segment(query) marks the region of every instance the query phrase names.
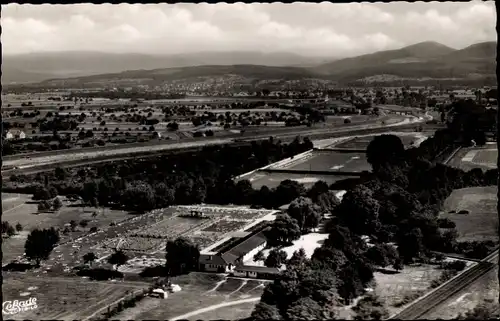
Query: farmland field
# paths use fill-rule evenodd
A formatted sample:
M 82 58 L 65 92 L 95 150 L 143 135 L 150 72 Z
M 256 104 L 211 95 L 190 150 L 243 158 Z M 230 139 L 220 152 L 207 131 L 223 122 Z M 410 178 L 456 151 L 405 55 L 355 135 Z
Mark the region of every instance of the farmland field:
M 95 226 L 99 228 L 108 227 L 111 222 L 116 222 L 135 217 L 125 211 L 106 209 L 98 209 L 90 207 L 81 207 L 77 204 L 62 200 L 64 205 L 59 211 L 53 212 L 48 211 L 42 212 L 38 212 L 36 202 L 31 201 L 31 195 L 25 194 L 19 194 L 19 198 L 15 200 L 17 205 L 9 207 L 8 203 L 4 204 L 4 208 L 2 220 L 9 222 L 12 226 L 19 222 L 24 228 L 19 234 L 3 240 L 2 246 L 4 263 L 9 261 L 24 253 L 24 245 L 27 236 L 32 229 L 37 228 L 46 228 L 55 227 L 62 228 L 72 220 L 78 223 L 83 220 L 87 220 L 88 224 L 85 228 L 79 227 L 74 231 L 66 235 L 61 235 L 61 243 L 71 238 L 75 238 L 87 233 L 90 228 Z M 98 213 L 94 218 L 93 213 Z
M 246 225 L 248 225 L 247 221 L 225 220 L 221 220 L 203 229 L 202 230 L 202 231 L 215 232 L 225 232 L 229 231 L 238 230 L 242 228 Z
M 192 315 L 187 319 L 200 319 L 202 314 L 192 313 L 198 310 L 214 305 L 243 299 L 254 298 L 258 299 L 262 292 L 264 283 L 257 281 L 248 281 L 236 279 L 226 278 L 216 275 L 211 275 L 199 273 L 191 273 L 191 274 L 172 279 L 172 283 L 181 285 L 182 291 L 176 293 L 170 294 L 166 300 L 160 300 L 148 297 L 138 303 L 136 307 L 128 309 L 116 316 L 116 319 L 128 320 L 129 319 L 172 319 L 188 314 Z M 237 317 L 243 316 L 248 317 L 258 301 L 240 306 L 236 310 L 234 306 L 222 307 L 214 311 L 223 314 L 228 320 L 233 320 Z M 241 311 L 244 307 L 245 311 Z
M 456 223 L 456 227 L 459 233 L 459 241 L 474 240 L 491 240 L 498 241 L 498 236 L 497 231 L 498 227 L 497 206 L 497 186 L 491 186 L 489 187 L 476 187 L 454 190 L 450 196 L 445 200 L 444 207 L 444 211 L 441 215 L 441 217 L 450 219 Z M 457 214 L 462 210 L 467 210 L 470 214 Z M 450 211 L 455 211 L 455 213 L 450 213 Z
M 151 251 L 156 249 L 166 242 L 162 239 L 149 238 L 143 237 L 138 237 L 126 236 L 122 238 L 124 239 L 121 243 L 122 237 L 115 238 L 111 239 L 104 244 L 103 247 L 112 249 L 116 248 L 118 244 L 120 244 L 119 248 L 123 250 L 128 251 L 146 252 Z
M 136 230 L 131 232 L 132 234 L 136 233 L 140 236 L 150 236 L 148 235 L 158 236 L 164 238 L 174 238 L 179 235 L 186 233 L 188 231 L 205 224 L 209 223 L 212 219 L 201 219 L 193 218 L 181 217 L 175 216 L 177 217 L 168 218 L 152 226 L 146 228 L 142 227 Z
M 368 170 L 372 170 L 366 159 L 366 155 L 363 153 L 349 153 L 343 152 L 321 151 L 314 151 L 310 156 L 303 159 L 297 160 L 297 162 L 281 167 L 276 167 L 276 169 L 301 170 L 322 171 L 350 171 L 354 172 Z M 272 170 L 275 167 L 271 167 Z
M 464 170 L 470 170 L 474 168 L 480 168 L 484 170 L 495 168 L 497 167 L 497 162 L 498 152 L 495 146 L 489 144 L 483 147 L 469 148 L 464 148 L 460 149 L 448 163 L 451 166 L 463 169 Z
M 329 185 L 342 180 L 350 178 L 356 178 L 356 176 L 326 175 L 322 176 L 316 175 L 303 174 L 283 173 L 272 173 L 256 172 L 249 176 L 242 179 L 247 179 L 251 182 L 254 189 L 259 189 L 263 186 L 267 186 L 269 188 L 274 188 L 278 186 L 282 181 L 287 179 L 294 180 L 302 184 L 307 188 L 309 188 L 319 181 L 324 181 Z
M 422 319 L 432 320 L 439 319 L 449 320 L 456 319 L 459 314 L 462 314 L 474 308 L 480 303 L 489 302 L 494 304 L 498 302 L 498 289 L 499 285 L 498 280 L 498 265 L 496 267 L 461 291 L 451 296 L 441 304 L 424 315 L 423 314 Z
M 127 293 L 138 289 L 137 287 L 127 286 L 123 284 L 115 284 L 99 282 L 91 282 L 81 279 L 39 278 L 16 274 L 5 276 L 2 288 L 4 298 L 4 302 L 8 300 L 26 300 L 31 297 L 37 298 L 37 309 L 24 312 L 11 316 L 3 314 L 3 318 L 30 319 L 36 320 L 45 319 L 82 319 L 91 315 L 98 309 L 118 299 Z
M 401 311 L 402 307 L 395 306 L 406 296 L 416 295 L 417 297 L 423 295 L 430 290 L 429 288 L 432 281 L 437 280 L 445 270 L 439 269 L 439 266 L 428 264 L 413 264 L 415 265 L 405 266 L 403 270 L 396 274 L 386 274 L 379 272 L 374 273 L 376 284 L 374 291 L 385 303 L 391 315 Z M 467 265 L 476 264 L 468 261 Z
M 176 211 L 180 213 L 189 213 L 189 211 L 194 210 L 201 211 L 206 215 L 210 215 L 225 216 L 229 219 L 236 220 L 249 220 L 251 221 L 269 214 L 272 213 L 272 210 L 252 209 L 248 207 L 244 206 L 234 206 L 200 205 L 193 205 L 191 206 L 177 206 Z
M 379 135 L 369 135 L 371 136 L 366 136 L 354 137 L 353 139 L 343 142 L 339 143 L 332 147 L 338 148 L 359 149 L 366 149 L 371 141 L 375 137 Z M 409 146 L 413 142 L 417 141 L 420 133 L 410 133 L 412 134 L 397 135 L 405 146 Z

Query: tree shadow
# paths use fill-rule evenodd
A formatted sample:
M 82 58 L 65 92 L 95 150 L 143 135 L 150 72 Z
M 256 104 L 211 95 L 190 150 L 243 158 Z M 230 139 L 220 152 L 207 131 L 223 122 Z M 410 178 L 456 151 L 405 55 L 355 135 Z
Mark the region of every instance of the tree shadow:
M 35 265 L 34 264 L 26 263 L 15 262 L 11 262 L 2 268 L 3 271 L 18 272 L 24 272 L 31 269 L 35 268 Z
M 382 268 L 376 268 L 376 271 L 382 273 L 382 274 L 391 275 L 399 274 L 401 272 L 399 271 L 393 270 Z

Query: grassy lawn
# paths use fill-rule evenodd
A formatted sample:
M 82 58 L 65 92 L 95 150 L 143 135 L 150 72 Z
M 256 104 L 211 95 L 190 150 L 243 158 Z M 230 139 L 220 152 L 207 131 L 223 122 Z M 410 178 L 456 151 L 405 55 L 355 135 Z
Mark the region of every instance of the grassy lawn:
M 136 307 L 128 309 L 115 317 L 117 319 L 169 319 L 204 308 L 217 304 L 253 297 L 257 297 L 261 295 L 263 287 L 259 285 L 258 281 L 248 281 L 229 278 L 225 280 L 223 277 L 211 274 L 196 273 L 192 273 L 172 280 L 172 283 L 181 285 L 182 291 L 171 294 L 166 300 L 162 300 L 155 298 L 147 297 L 139 303 Z M 245 317 L 249 315 L 253 309 L 255 303 L 242 305 L 239 310 L 236 306 L 223 307 L 216 310 L 204 313 L 213 315 L 216 311 L 222 315 L 224 315 L 223 319 L 228 319 L 233 320 L 241 316 Z M 196 319 L 205 319 L 202 314 L 192 317 Z
M 37 298 L 38 309 L 20 313 L 13 316 L 3 315 L 4 318 L 27 319 L 81 319 L 90 315 L 100 308 L 118 299 L 123 296 L 129 291 L 137 290 L 136 288 L 117 284 L 90 282 L 81 279 L 69 278 L 65 280 L 49 278 L 39 278 L 27 277 L 18 274 L 16 275 L 9 275 L 4 281 L 2 289 L 3 290 L 4 302 L 8 300 L 26 300 L 32 297 Z
M 455 319 L 458 315 L 466 312 L 472 309 L 482 302 L 498 302 L 498 289 L 499 285 L 498 280 L 498 266 L 492 270 L 463 290 L 451 296 L 444 302 L 422 317 L 424 319 L 442 319 L 446 320 Z
M 295 180 L 303 185 L 307 188 L 309 188 L 314 185 L 314 183 L 321 180 L 326 182 L 329 185 L 341 180 L 356 177 L 354 176 L 326 175 L 322 176 L 316 175 L 294 174 L 290 173 L 272 173 L 256 172 L 251 175 L 243 178 L 243 179 L 247 179 L 251 182 L 254 189 L 259 189 L 263 186 L 267 186 L 269 188 L 274 188 L 278 186 L 282 181 L 288 179 Z
M 88 232 L 91 227 L 107 228 L 111 222 L 118 222 L 133 217 L 132 215 L 127 212 L 119 210 L 113 210 L 106 208 L 102 208 L 98 209 L 90 207 L 81 207 L 63 200 L 64 206 L 58 211 L 54 212 L 50 211 L 44 212 L 38 212 L 37 203 L 31 200 L 31 195 L 25 194 L 19 194 L 19 199 L 11 199 L 16 201 L 17 205 L 3 211 L 2 220 L 9 222 L 12 226 L 19 222 L 23 227 L 23 231 L 17 235 L 3 240 L 2 246 L 3 256 L 3 262 L 5 263 L 24 253 L 24 244 L 30 231 L 36 228 L 48 228 L 53 227 L 62 229 L 64 225 L 73 220 L 78 223 L 83 220 L 88 220 L 88 225 L 84 228 L 78 226 L 75 232 L 71 232 L 67 235 L 61 235 L 61 243 L 73 238 L 77 238 Z M 94 212 L 99 214 L 95 217 L 91 217 Z
M 464 148 L 460 149 L 448 163 L 451 166 L 455 167 L 460 168 L 467 171 L 476 168 L 480 168 L 486 170 L 496 167 L 498 153 L 495 145 L 485 145 L 487 146 L 472 148 Z
M 474 240 L 485 240 L 490 239 L 498 241 L 497 230 L 498 226 L 497 207 L 497 186 L 490 186 L 488 187 L 476 187 L 454 190 L 450 196 L 446 200 L 444 204 L 444 213 L 441 214 L 441 217 L 450 219 L 456 223 L 456 227 L 459 233 L 459 241 Z M 467 210 L 470 214 L 464 214 L 450 213 L 450 211 L 459 211 L 462 210 Z
M 237 305 L 233 305 L 229 307 L 225 307 L 206 312 L 199 314 L 194 317 L 197 320 L 236 320 L 246 318 L 250 316 L 256 304 L 255 302 L 250 302 L 248 303 L 242 303 Z
M 316 151 L 310 156 L 312 157 L 302 159 L 279 168 L 281 169 L 296 170 L 334 171 L 356 171 L 369 170 L 371 169 L 366 160 L 366 157 L 364 153 L 343 153 L 323 151 L 320 152 Z
M 391 315 L 400 312 L 403 308 L 396 305 L 407 296 L 412 296 L 419 297 L 430 291 L 429 287 L 432 281 L 438 279 L 444 271 L 436 265 L 426 264 L 416 264 L 409 266 L 405 266 L 403 270 L 395 274 L 386 274 L 379 272 L 374 273 L 375 280 L 377 285 L 374 290 L 377 295 L 384 301 Z M 472 264 L 470 261 L 468 265 Z

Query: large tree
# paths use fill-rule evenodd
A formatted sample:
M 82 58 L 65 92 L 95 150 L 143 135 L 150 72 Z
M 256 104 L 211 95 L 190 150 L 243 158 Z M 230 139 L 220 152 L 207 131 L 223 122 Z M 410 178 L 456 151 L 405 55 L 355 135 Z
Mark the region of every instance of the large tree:
M 371 141 L 366 150 L 367 160 L 372 166 L 375 173 L 381 166 L 389 164 L 399 164 L 404 158 L 405 149 L 403 144 L 401 140 L 398 136 L 385 134 L 377 136 Z
M 270 229 L 266 231 L 266 236 L 270 245 L 285 245 L 289 244 L 295 240 L 299 239 L 301 234 L 300 232 L 300 228 L 296 220 L 292 218 L 286 214 L 279 215 L 272 224 Z
M 288 215 L 292 218 L 297 220 L 303 234 L 309 230 L 317 227 L 321 219 L 321 209 L 315 204 L 314 204 L 310 198 L 300 197 L 291 202 L 287 210 Z
M 265 266 L 270 267 L 280 268 L 285 262 L 287 258 L 287 253 L 282 250 L 274 249 L 269 252 L 269 253 L 264 262 Z
M 166 264 L 168 272 L 168 275 L 173 276 L 191 272 L 197 269 L 200 254 L 198 246 L 194 244 L 190 241 L 184 238 L 178 238 L 173 241 L 168 241 L 166 247 Z
M 303 185 L 293 180 L 288 179 L 281 182 L 277 187 L 274 194 L 274 204 L 276 207 L 290 203 L 293 200 L 297 198 L 306 194 L 306 191 Z
M 56 245 L 59 241 L 59 235 L 58 231 L 53 228 L 49 229 L 41 229 L 43 230 L 35 229 L 29 234 L 27 239 L 25 243 L 25 252 L 27 258 L 36 262 L 36 267 L 40 266 L 40 261 L 48 259 L 50 254 Z
M 342 223 L 355 233 L 362 235 L 370 235 L 379 228 L 379 215 L 380 205 L 371 189 L 363 185 L 359 185 L 347 192 L 343 197 L 343 199 L 340 205 L 335 208 L 335 213 Z
M 116 250 L 116 251 L 112 253 L 110 257 L 108 259 L 108 263 L 115 265 L 118 267 L 125 264 L 128 260 L 129 259 L 127 255 L 122 251 L 120 250 Z

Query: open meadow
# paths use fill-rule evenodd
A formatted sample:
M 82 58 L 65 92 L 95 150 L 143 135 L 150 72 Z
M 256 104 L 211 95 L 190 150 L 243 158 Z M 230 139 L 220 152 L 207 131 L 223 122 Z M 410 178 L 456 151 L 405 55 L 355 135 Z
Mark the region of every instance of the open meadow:
M 108 282 L 93 282 L 85 279 L 77 278 L 39 278 L 25 275 L 15 274 L 11 274 L 4 277 L 2 289 L 4 302 L 8 300 L 12 301 L 17 300 L 26 300 L 31 297 L 37 299 L 37 309 L 19 313 L 15 315 L 15 319 L 31 319 L 35 320 L 48 319 L 70 320 L 77 319 L 83 319 L 93 314 L 95 311 L 136 290 L 147 287 L 147 283 L 142 286 Z M 3 314 L 4 319 L 13 317 Z
M 477 147 L 461 148 L 453 157 L 449 162 L 448 165 L 455 167 L 460 168 L 467 171 L 476 168 L 480 168 L 484 170 L 492 169 L 493 168 L 497 168 L 497 162 L 498 152 L 494 144 L 488 144 L 482 147 Z
M 301 158 L 294 162 L 289 163 L 283 166 L 273 167 L 269 169 L 285 169 L 293 171 L 293 170 L 322 171 L 341 171 L 358 172 L 371 170 L 371 166 L 367 162 L 365 153 L 360 153 L 325 151 L 314 151 L 307 157 Z
M 375 294 L 378 295 L 385 304 L 391 315 L 398 313 L 403 310 L 406 304 L 424 295 L 431 290 L 431 283 L 435 280 L 439 279 L 442 274 L 445 270 L 439 268 L 439 265 L 425 264 L 415 264 L 411 265 L 405 265 L 404 269 L 398 273 L 391 273 L 375 272 L 374 275 L 376 285 L 374 289 Z M 467 266 L 475 263 L 468 261 Z
M 496 267 L 464 289 L 451 296 L 441 304 L 424 315 L 423 314 L 422 319 L 434 320 L 437 319 L 442 319 L 446 320 L 455 319 L 461 314 L 468 312 L 477 306 L 477 305 L 485 302 L 494 304 L 498 302 L 498 290 L 499 286 L 498 279 L 498 265 Z
M 213 315 L 213 313 L 219 313 L 224 315 L 226 319 L 233 320 L 239 317 L 249 317 L 253 308 L 260 298 L 266 281 L 251 280 L 228 278 L 219 275 L 200 273 L 189 273 L 191 274 L 178 277 L 172 279 L 172 283 L 180 285 L 182 289 L 180 292 L 169 294 L 168 298 L 164 300 L 155 298 L 147 297 L 138 303 L 137 306 L 126 310 L 116 316 L 116 319 L 126 320 L 133 319 L 139 320 L 152 319 L 188 319 L 199 319 L 205 315 Z M 210 307 L 244 299 L 254 299 L 245 305 L 227 306 L 222 306 L 218 309 L 210 310 Z
M 38 211 L 37 206 L 37 202 L 31 200 L 31 195 L 23 194 L 19 194 L 19 198 L 15 200 L 21 203 L 3 211 L 2 220 L 8 222 L 12 225 L 19 223 L 23 226 L 23 230 L 16 235 L 3 240 L 2 246 L 3 256 L 3 262 L 6 263 L 20 256 L 24 253 L 24 244 L 30 231 L 36 228 L 40 229 L 53 227 L 58 228 L 62 231 L 73 220 L 77 225 L 73 230 L 69 229 L 67 234 L 60 234 L 61 239 L 60 243 L 64 243 L 73 239 L 76 239 L 88 233 L 91 228 L 96 227 L 99 231 L 108 228 L 110 224 L 133 218 L 134 215 L 124 211 L 105 208 L 82 207 L 78 203 L 66 201 L 62 197 L 63 203 L 63 207 L 57 211 Z M 83 221 L 87 222 L 85 226 L 78 225 Z
M 378 135 L 369 135 L 365 136 L 358 136 L 335 145 L 330 147 L 333 148 L 359 149 L 365 150 L 368 146 L 371 141 Z M 402 143 L 406 146 L 410 146 L 425 138 L 421 133 L 394 133 L 401 139 Z
M 489 186 L 487 187 L 476 187 L 454 190 L 450 196 L 445 200 L 443 212 L 439 217 L 451 219 L 455 223 L 459 234 L 458 241 L 489 240 L 498 241 L 498 234 L 497 197 L 497 186 Z M 460 211 L 468 211 L 468 213 L 460 214 Z
M 282 173 L 276 173 L 262 172 L 258 171 L 250 175 L 241 179 L 247 179 L 251 182 L 253 189 L 259 189 L 263 186 L 267 186 L 269 188 L 274 188 L 278 186 L 282 181 L 288 179 L 296 181 L 302 184 L 307 188 L 309 188 L 319 181 L 324 181 L 329 185 L 339 181 L 351 178 L 356 178 L 356 176 L 334 175 L 322 175 L 304 174 Z

